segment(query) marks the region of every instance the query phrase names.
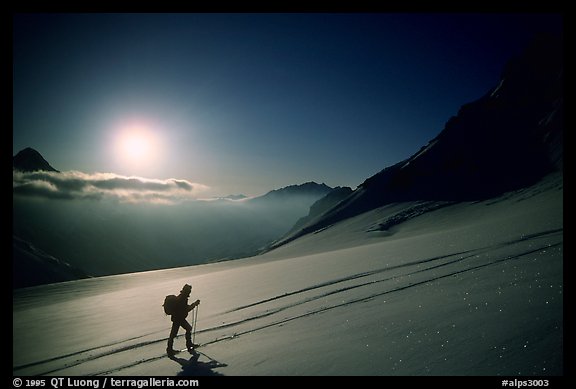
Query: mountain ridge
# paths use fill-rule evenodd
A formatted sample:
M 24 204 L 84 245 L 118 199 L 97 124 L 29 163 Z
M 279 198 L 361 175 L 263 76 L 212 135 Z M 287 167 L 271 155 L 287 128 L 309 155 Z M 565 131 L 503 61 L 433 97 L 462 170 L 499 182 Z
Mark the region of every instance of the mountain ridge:
M 254 203 L 261 202 L 267 202 L 272 201 L 285 200 L 295 195 L 298 196 L 309 196 L 321 198 L 330 192 L 334 188 L 328 187 L 325 183 L 319 184 L 313 181 L 309 181 L 304 183 L 290 185 L 276 189 L 270 191 L 261 196 L 259 196 L 246 200 Z
M 549 173 L 563 170 L 563 47 L 561 38 L 543 34 L 537 37 L 522 54 L 511 59 L 505 67 L 499 84 L 478 100 L 463 105 L 456 116 L 449 119 L 441 132 L 410 157 L 384 169 L 366 180 L 319 219 L 305 226 L 277 245 L 283 244 L 346 219 L 394 202 L 429 200 L 440 201 L 471 201 L 489 198 L 505 192 L 531 185 Z

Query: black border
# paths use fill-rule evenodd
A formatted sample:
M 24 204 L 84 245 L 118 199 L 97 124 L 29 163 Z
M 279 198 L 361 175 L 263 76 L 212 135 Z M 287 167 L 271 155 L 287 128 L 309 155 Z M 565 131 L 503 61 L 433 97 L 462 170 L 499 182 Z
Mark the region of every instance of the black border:
M 4 117 L 6 127 L 2 134 L 2 154 L 3 168 L 8 176 L 9 159 L 12 155 L 12 131 L 7 130 L 12 127 L 12 60 L 13 14 L 18 13 L 27 13 L 126 12 L 179 12 L 225 12 L 288 13 L 297 12 L 355 13 L 359 12 L 458 13 L 462 12 L 495 13 L 560 13 L 564 16 L 565 70 L 565 98 L 570 106 L 570 102 L 574 101 L 574 86 L 576 81 L 572 73 L 574 66 L 572 54 L 576 45 L 574 37 L 574 18 L 568 11 L 568 1 L 531 2 L 514 0 L 503 2 L 445 2 L 417 1 L 375 4 L 367 2 L 341 3 L 305 3 L 285 2 L 281 3 L 237 2 L 222 6 L 216 2 L 210 3 L 186 2 L 139 3 L 137 7 L 117 2 L 105 2 L 79 3 L 34 1 L 17 4 L 10 4 L 2 13 L 2 30 L 7 54 L 3 57 Z M 465 385 L 481 385 L 486 388 L 500 388 L 504 379 L 520 379 L 549 380 L 551 388 L 564 387 L 573 373 L 570 367 L 574 366 L 573 353 L 574 338 L 571 332 L 573 321 L 568 311 L 564 316 L 564 377 L 480 377 L 476 376 L 456 377 L 379 377 L 376 384 L 389 383 L 404 385 L 438 385 L 461 388 Z M 246 385 L 271 383 L 270 377 L 199 377 L 200 387 L 229 383 Z M 573 289 L 571 281 L 573 256 L 571 245 L 566 245 L 564 267 L 564 304 L 572 301 Z M 564 162 L 566 205 L 570 211 L 573 189 L 573 162 L 571 153 L 564 152 Z M 571 115 L 567 114 L 565 120 L 565 151 L 569 151 L 568 145 L 574 145 L 574 122 Z M 306 377 L 306 381 L 302 382 L 303 377 L 287 377 L 283 383 L 326 384 L 322 377 Z M 338 379 L 337 385 L 357 385 L 359 378 L 361 383 L 373 385 L 371 381 L 367 382 L 363 381 L 363 377 L 343 377 Z M 565 218 L 568 236 L 572 236 L 570 212 L 566 212 Z M 3 219 L 12 226 L 12 210 L 7 210 Z M 6 297 L 11 295 L 11 279 L 3 284 L 10 288 L 6 293 Z M 48 380 L 53 377 L 19 377 L 24 378 Z M 14 375 L 8 366 L 12 388 Z M 5 231 L 6 242 L 4 247 L 11 247 Z M 142 379 L 142 377 L 126 377 L 125 378 Z M 158 375 L 158 379 L 166 378 Z

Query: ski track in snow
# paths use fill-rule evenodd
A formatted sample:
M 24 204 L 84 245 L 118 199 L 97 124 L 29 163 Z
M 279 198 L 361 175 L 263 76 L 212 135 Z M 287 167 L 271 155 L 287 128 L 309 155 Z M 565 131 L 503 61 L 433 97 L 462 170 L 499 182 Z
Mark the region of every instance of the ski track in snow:
M 508 261 L 521 259 L 533 254 L 562 245 L 563 229 L 552 229 L 494 245 L 422 259 L 359 273 L 321 283 L 243 305 L 220 313 L 224 318 L 229 314 L 247 311 L 248 317 L 199 330 L 196 334 L 205 334 L 228 329 L 235 332 L 221 334 L 213 339 L 203 343 L 201 347 L 225 341 L 268 328 L 327 311 L 363 302 L 449 277 L 495 265 Z M 116 354 L 166 342 L 166 337 L 132 343 L 137 340 L 161 332 L 157 331 L 128 339 L 14 367 L 12 372 L 16 375 L 25 374 L 28 368 L 45 366 L 46 370 L 36 373 L 38 375 L 46 375 L 58 373 L 75 366 Z M 295 307 L 311 303 L 335 294 L 344 294 L 342 302 L 314 307 L 307 312 L 279 318 L 273 316 Z M 159 360 L 167 356 L 163 353 L 150 357 L 134 360 L 111 369 L 93 372 L 89 375 L 112 374 L 134 366 Z M 517 244 L 529 241 L 534 244 L 541 238 L 556 239 L 556 243 L 541 244 L 537 247 L 515 251 L 513 255 L 497 252 Z M 368 291 L 367 295 L 346 300 L 345 293 L 350 290 L 368 287 L 383 283 L 392 283 L 392 286 L 376 291 Z M 298 298 L 278 306 L 278 301 L 291 299 Z M 266 309 L 266 304 L 276 302 L 276 306 Z M 394 272 L 410 269 L 413 269 L 396 274 Z M 417 276 L 423 276 L 419 279 L 412 280 Z M 269 321 L 263 320 L 270 317 Z

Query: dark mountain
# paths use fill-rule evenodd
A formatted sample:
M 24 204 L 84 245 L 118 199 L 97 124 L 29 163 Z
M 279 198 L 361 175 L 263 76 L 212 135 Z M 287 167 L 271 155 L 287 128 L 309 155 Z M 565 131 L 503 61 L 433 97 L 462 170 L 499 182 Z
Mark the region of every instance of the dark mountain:
M 56 258 L 39 249 L 29 242 L 13 236 L 13 288 L 19 288 L 57 282 L 68 281 L 88 277 L 83 271 L 70 265 L 66 262 Z
M 299 197 L 312 197 L 317 199 L 321 198 L 330 192 L 332 188 L 324 184 L 320 184 L 313 182 L 309 182 L 299 185 L 292 185 L 268 192 L 264 195 L 248 200 L 254 204 L 264 204 L 274 202 L 290 200 Z
M 560 38 L 542 34 L 519 56 L 511 60 L 505 68 L 498 85 L 477 101 L 462 106 L 457 115 L 449 120 L 441 133 L 409 158 L 385 169 L 365 181 L 352 193 L 323 215 L 321 219 L 302 228 L 294 237 L 301 236 L 345 219 L 390 203 L 423 200 L 465 201 L 485 199 L 512 190 L 531 185 L 550 172 L 563 169 L 563 43 Z
M 13 169 L 25 172 L 40 171 L 47 171 L 58 172 L 58 170 L 54 169 L 42 156 L 39 152 L 31 148 L 26 148 L 16 154 L 13 158 Z

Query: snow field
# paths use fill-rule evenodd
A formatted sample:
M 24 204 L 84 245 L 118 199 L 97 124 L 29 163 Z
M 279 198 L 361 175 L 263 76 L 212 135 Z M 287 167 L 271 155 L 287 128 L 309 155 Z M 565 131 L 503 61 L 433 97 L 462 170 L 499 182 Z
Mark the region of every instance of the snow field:
M 299 239 L 259 257 L 207 265 L 97 278 L 17 290 L 14 294 L 13 373 L 18 375 L 249 375 L 563 375 L 563 223 L 561 186 L 545 181 L 536 186 L 489 201 L 451 205 L 423 213 L 385 231 L 374 229 L 393 213 L 409 210 L 415 204 L 402 204 L 375 210 Z M 165 294 L 176 294 L 185 282 L 194 285 L 191 300 L 201 298 L 195 340 L 203 345 L 197 364 L 186 363 L 190 356 L 182 352 L 173 361 L 164 354 L 170 323 L 160 307 Z M 182 329 L 175 347 L 184 347 Z

